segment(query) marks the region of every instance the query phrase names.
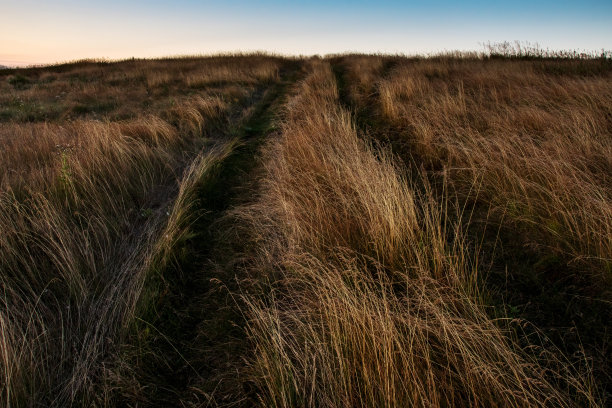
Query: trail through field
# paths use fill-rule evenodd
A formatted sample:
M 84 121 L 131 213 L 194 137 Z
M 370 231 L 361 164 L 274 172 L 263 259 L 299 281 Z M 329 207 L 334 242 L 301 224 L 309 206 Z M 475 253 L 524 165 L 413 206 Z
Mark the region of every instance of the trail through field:
M 501 406 L 607 407 L 612 399 L 612 204 L 612 161 L 612 60 L 609 55 L 503 55 L 452 53 L 430 57 L 348 54 L 296 58 L 261 53 L 120 61 L 85 60 L 63 64 L 0 71 L 0 406 L 190 407 Z
M 236 276 L 240 270 L 240 261 L 235 261 L 243 243 L 239 237 L 227 233 L 232 230 L 223 217 L 234 207 L 249 200 L 249 194 L 253 192 L 258 163 L 257 157 L 258 149 L 274 129 L 273 119 L 287 89 L 297 78 L 298 63 L 291 63 L 280 72 L 280 79 L 258 95 L 250 113 L 242 123 L 227 133 L 237 141 L 234 150 L 217 168 L 198 192 L 200 215 L 190 228 L 192 236 L 181 252 L 179 265 L 163 277 L 167 286 L 160 299 L 162 303 L 152 321 L 141 322 L 152 338 L 140 358 L 137 383 L 140 389 L 135 391 L 147 406 L 236 406 L 246 403 L 240 375 L 245 339 L 242 316 L 232 295 L 238 291 Z
M 553 247 L 539 248 L 517 232 L 517 226 L 506 219 L 496 219 L 491 214 L 491 203 L 479 197 L 480 192 L 474 192 L 473 196 L 462 197 L 462 210 L 446 215 L 453 221 L 461 225 L 470 246 L 478 250 L 482 302 L 487 303 L 487 310 L 492 319 L 512 317 L 520 326 L 509 326 L 524 345 L 539 347 L 552 355 L 560 353 L 571 358 L 576 368 L 589 361 L 596 379 L 606 398 L 610 398 L 612 385 L 608 347 L 610 337 L 607 323 L 611 312 L 606 284 L 592 286 L 593 276 L 583 272 L 589 268 L 575 261 L 567 261 L 568 254 L 554 251 Z M 339 101 L 345 109 L 353 112 L 357 131 L 363 137 L 370 138 L 393 153 L 396 160 L 401 161 L 414 187 L 419 178 L 412 175 L 427 174 L 428 187 L 442 198 L 451 184 L 458 181 L 435 165 L 425 156 L 419 153 L 419 136 L 412 125 L 393 123 L 383 112 L 384 81 L 389 81 L 403 62 L 394 58 L 381 58 L 375 63 L 358 63 L 351 66 L 348 58 L 341 57 L 330 61 L 338 87 Z M 434 82 L 435 75 L 429 78 L 422 83 Z M 515 128 L 510 125 L 504 132 L 511 133 Z M 440 136 L 436 144 L 448 143 Z M 465 209 L 469 209 L 469 217 L 462 218 Z M 452 195 L 457 198 L 463 193 L 454 191 Z M 482 185 L 475 186 L 474 191 L 483 189 Z M 518 105 L 514 100 L 509 106 Z M 526 161 L 534 159 L 527 155 Z

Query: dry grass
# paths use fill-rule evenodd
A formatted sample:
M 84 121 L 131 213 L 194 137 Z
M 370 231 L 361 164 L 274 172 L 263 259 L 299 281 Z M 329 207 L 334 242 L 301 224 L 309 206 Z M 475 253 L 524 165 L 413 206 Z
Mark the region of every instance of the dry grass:
M 159 115 L 174 106 L 180 106 L 182 98 L 196 96 L 223 96 L 227 102 L 245 98 L 263 83 L 270 83 L 277 79 L 282 62 L 281 58 L 257 54 L 245 55 L 153 60 L 131 60 L 116 62 L 90 61 L 39 68 L 7 70 L 0 73 L 0 121 L 32 122 L 37 121 L 62 121 L 80 118 L 108 119 L 113 120 L 132 119 L 148 114 Z
M 204 66 L 185 74 L 183 78 L 184 83 L 191 87 L 203 87 L 224 82 L 229 78 L 240 83 L 253 84 L 263 81 L 270 81 L 278 78 L 279 66 L 265 61 L 261 64 L 237 65 L 234 60 L 230 60 L 228 64 L 212 63 L 209 67 Z
M 205 228 L 198 201 L 205 190 L 214 207 L 218 191 L 202 189 L 214 167 L 229 157 L 241 132 L 253 140 L 272 130 L 268 122 L 271 101 L 248 107 L 289 68 L 281 58 L 262 55 L 113 62 L 90 61 L 25 70 L 2 70 L 0 80 L 0 406 L 52 406 L 133 404 L 174 393 L 184 407 L 201 400 L 222 402 L 247 390 L 225 390 L 245 378 L 253 392 L 237 403 L 282 407 L 398 406 L 551 407 L 604 406 L 606 396 L 585 357 L 568 359 L 556 347 L 530 343 L 533 338 L 515 336 L 526 321 L 491 318 L 501 314 L 488 305 L 488 262 L 506 262 L 490 254 L 506 237 L 472 225 L 479 217 L 505 231 L 520 248 L 557 254 L 594 283 L 608 279 L 612 260 L 612 143 L 612 90 L 607 60 L 525 60 L 534 50 L 524 55 L 459 55 L 425 59 L 358 55 L 301 61 L 304 79 L 294 86 L 277 121 L 278 130 L 262 149 L 263 171 L 252 201 L 230 210 L 235 227 L 208 254 L 226 251 L 230 279 L 246 263 L 240 307 L 245 315 L 248 353 L 246 370 L 210 395 L 193 385 L 215 381 L 193 368 L 223 367 L 224 345 L 241 341 L 218 338 L 237 335 L 234 324 L 195 310 L 227 282 L 206 283 L 209 276 L 192 276 L 208 294 L 171 293 L 163 272 L 201 266 L 186 259 L 199 250 L 191 227 Z M 189 354 L 176 350 L 162 332 L 146 337 L 156 326 L 135 318 L 157 313 L 160 300 L 168 294 L 174 301 L 159 319 L 185 318 L 185 323 L 161 322 L 160 327 L 184 329 L 200 318 L 194 330 L 176 335 Z M 172 349 L 185 360 L 178 385 L 155 383 L 173 376 L 170 365 L 156 372 L 155 362 L 171 361 L 162 351 Z M 240 179 L 240 161 L 253 158 L 247 148 L 231 158 L 217 183 Z M 220 350 L 219 355 L 196 357 L 198 350 Z M 239 122 L 259 112 L 266 118 Z M 359 126 L 342 102 L 354 108 Z M 340 96 L 331 62 L 343 88 Z M 607 337 L 602 336 L 600 351 L 605 354 Z M 392 143 L 381 147 L 373 139 Z M 234 314 L 220 309 L 220 317 Z
M 98 120 L 87 117 L 71 121 L 20 123 L 21 117 L 0 125 L 0 276 L 2 291 L 0 298 L 0 401 L 3 406 L 54 406 L 87 405 L 95 401 L 102 403 L 105 391 L 101 378 L 116 363 L 114 354 L 136 315 L 144 313 L 158 295 L 144 283 L 173 258 L 175 244 L 184 238 L 196 198 L 194 190 L 211 168 L 228 155 L 235 143 L 223 139 L 211 140 L 215 134 L 224 135 L 232 117 L 243 114 L 232 105 L 248 103 L 250 95 L 269 80 L 264 74 L 243 86 L 245 71 L 254 76 L 261 71 L 257 66 L 277 63 L 255 57 L 250 67 L 247 59 L 226 62 L 234 69 L 221 72 L 227 86 L 195 95 L 183 95 L 166 109 L 120 121 Z M 99 94 L 104 99 L 109 91 L 106 84 L 127 66 L 144 64 L 127 62 L 114 65 L 84 64 L 57 68 L 60 82 L 67 86 L 66 78 L 85 78 L 94 82 L 90 89 L 84 84 L 69 88 L 74 92 Z M 33 99 L 46 97 L 45 88 L 37 84 L 18 92 L 30 92 Z M 24 75 L 46 78 L 55 68 L 24 70 Z M 133 86 L 120 96 L 126 104 L 139 86 Z M 169 72 L 181 70 L 181 62 L 167 61 Z M 195 69 L 201 60 L 185 62 L 184 68 Z M 159 62 L 145 62 L 144 67 L 149 70 Z
M 611 191 L 612 157 L 611 119 L 612 89 L 609 72 L 596 76 L 550 74 L 546 63 L 532 62 L 442 60 L 399 63 L 377 86 L 381 115 L 403 131 L 403 137 L 409 142 L 415 156 L 437 169 L 443 169 L 464 197 L 474 184 L 481 185 L 481 198 L 518 225 L 529 230 L 533 242 L 539 242 L 577 259 L 588 260 L 597 265 L 610 265 L 612 261 L 612 199 Z
M 3 293 L 2 304 L 2 322 L 11 322 L 2 329 L 3 342 L 9 345 L 2 363 L 2 392 L 7 401 L 43 401 L 47 404 L 65 404 L 86 397 L 82 392 L 92 386 L 101 359 L 132 317 L 147 270 L 148 258 L 162 250 L 154 245 L 163 225 L 171 226 L 173 218 L 166 220 L 166 212 L 174 189 L 159 189 L 163 185 L 172 185 L 175 171 L 179 173 L 182 159 L 174 150 L 185 143 L 171 126 L 158 119 L 154 121 L 128 124 L 126 132 L 117 124 L 77 123 L 63 129 L 35 126 L 24 130 L 46 143 L 69 139 L 74 147 L 57 152 L 47 152 L 47 165 L 38 171 L 29 165 L 14 169 L 16 177 L 2 182 L 11 184 L 2 194 L 0 201 L 0 224 L 3 232 L 0 244 Z M 156 244 L 167 248 L 168 237 Z
M 477 265 L 472 260 L 458 224 L 450 221 L 446 202 L 436 202 L 427 191 L 418 193 L 402 175 L 387 152 L 359 139 L 350 115 L 339 106 L 336 85 L 328 63 L 315 59 L 307 62 L 308 77 L 298 85 L 286 107 L 279 136 L 264 150 L 266 172 L 258 202 L 237 212 L 248 221 L 258 258 L 253 268 L 261 286 L 244 297 L 254 351 L 250 371 L 262 406 L 484 406 L 555 406 L 596 405 L 588 378 L 581 378 L 559 364 L 556 372 L 547 372 L 507 338 L 474 300 Z

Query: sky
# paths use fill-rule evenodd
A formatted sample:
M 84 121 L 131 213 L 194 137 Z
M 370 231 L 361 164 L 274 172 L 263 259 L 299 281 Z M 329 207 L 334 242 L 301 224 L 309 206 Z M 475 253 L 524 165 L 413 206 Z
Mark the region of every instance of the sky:
M 612 0 L 600 1 L 537 1 L 459 1 L 331 0 L 327 1 L 233 0 L 220 1 L 194 0 L 0 0 L 0 65 L 17 66 L 63 62 L 87 58 L 121 59 L 135 57 L 140 58 L 242 51 L 264 51 L 293 55 L 325 54 L 351 51 L 411 54 L 423 54 L 454 50 L 483 50 L 482 44 L 488 42 L 517 41 L 535 43 L 549 49 L 612 50 Z

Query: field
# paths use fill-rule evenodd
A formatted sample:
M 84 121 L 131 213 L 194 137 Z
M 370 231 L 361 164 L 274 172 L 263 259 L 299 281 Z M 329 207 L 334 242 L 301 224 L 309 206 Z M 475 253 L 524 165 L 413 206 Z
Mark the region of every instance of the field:
M 489 53 L 415 57 L 364 55 L 293 58 L 259 54 L 149 60 L 87 61 L 23 69 L 0 69 L 0 406 L 37 406 L 404 407 L 604 407 L 612 402 L 612 61 L 609 55 L 501 53 L 492 48 Z

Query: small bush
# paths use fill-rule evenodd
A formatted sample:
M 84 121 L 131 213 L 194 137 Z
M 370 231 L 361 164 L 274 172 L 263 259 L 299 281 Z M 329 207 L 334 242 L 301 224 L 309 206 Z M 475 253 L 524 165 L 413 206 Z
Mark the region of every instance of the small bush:
M 30 85 L 32 81 L 28 78 L 22 75 L 18 74 L 16 75 L 10 76 L 8 79 L 8 83 L 14 87 L 15 89 L 24 90 L 22 89 L 27 89 Z

